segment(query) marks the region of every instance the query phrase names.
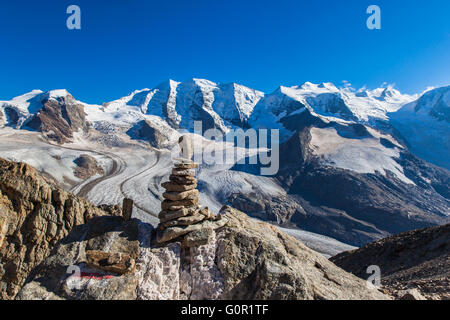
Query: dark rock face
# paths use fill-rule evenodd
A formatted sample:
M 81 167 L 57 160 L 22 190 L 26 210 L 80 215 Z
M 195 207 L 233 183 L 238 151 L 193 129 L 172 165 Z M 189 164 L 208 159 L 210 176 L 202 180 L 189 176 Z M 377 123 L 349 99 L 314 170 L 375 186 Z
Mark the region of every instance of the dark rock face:
M 85 154 L 83 154 L 74 160 L 74 162 L 77 166 L 74 170 L 74 175 L 79 178 L 83 179 L 87 179 L 96 174 L 104 175 L 104 171 L 102 167 L 97 163 L 96 159 L 89 155 Z
M 325 112 L 325 113 L 330 114 L 337 115 L 347 120 L 357 120 L 353 114 L 339 94 L 329 93 L 318 94 L 315 98 L 308 99 L 308 103 L 314 106 L 317 106 Z
M 153 125 L 150 121 L 144 119 L 126 133 L 135 139 L 143 140 L 149 143 L 152 147 L 156 148 L 160 148 L 164 143 L 168 141 L 168 137 L 159 129 Z
M 404 175 L 416 184 L 405 184 L 389 171 L 384 175 L 377 172 L 372 174 L 364 174 L 323 164 L 320 158 L 314 155 L 311 144 L 311 128 L 333 128 L 339 136 L 353 139 L 374 138 L 364 125 L 354 124 L 346 126 L 336 123 L 320 124 L 309 121 L 297 124 L 297 128 L 301 128 L 287 141 L 280 146 L 280 169 L 277 175 L 277 179 L 288 194 L 284 199 L 279 199 L 282 205 L 277 206 L 277 199 L 255 193 L 233 195 L 227 200 L 229 204 L 255 217 L 270 221 L 276 221 L 282 225 L 295 224 L 301 229 L 329 236 L 351 245 L 360 246 L 387 236 L 401 232 L 436 225 L 448 223 L 450 218 L 447 214 L 450 209 L 450 172 L 421 160 L 405 150 L 401 151 L 396 161 L 403 169 Z M 380 140 L 380 144 L 387 148 L 393 148 L 393 142 Z M 294 117 L 310 118 L 306 111 Z M 245 165 L 241 168 L 235 165 L 234 170 L 247 171 Z
M 6 106 L 4 109 L 4 112 L 6 117 L 5 121 L 7 122 L 9 126 L 16 127 L 18 124 L 19 120 L 19 116 L 17 113 L 17 111 L 12 108 Z
M 339 254 L 329 259 L 340 267 L 362 278 L 367 277 L 366 268 L 371 265 L 379 265 L 382 275 L 381 282 L 393 295 L 398 295 L 401 290 L 417 289 L 421 294 L 430 299 L 450 299 L 450 224 L 447 225 L 406 232 L 371 243 L 359 249 Z
M 60 143 L 64 143 L 70 141 L 73 137 L 73 133 L 81 129 L 82 130 L 87 131 L 89 127 L 88 123 L 86 121 L 83 105 L 77 103 L 75 99 L 70 95 L 62 97 L 47 99 L 42 101 L 43 108 L 27 122 L 26 121 L 25 126 L 39 131 L 46 135 L 50 139 Z
M 14 298 L 31 270 L 42 262 L 50 253 L 55 244 L 69 233 L 74 226 L 85 223 L 93 217 L 108 214 L 84 200 L 66 192 L 39 175 L 34 168 L 22 163 L 15 163 L 0 159 L 0 299 L 10 299 Z

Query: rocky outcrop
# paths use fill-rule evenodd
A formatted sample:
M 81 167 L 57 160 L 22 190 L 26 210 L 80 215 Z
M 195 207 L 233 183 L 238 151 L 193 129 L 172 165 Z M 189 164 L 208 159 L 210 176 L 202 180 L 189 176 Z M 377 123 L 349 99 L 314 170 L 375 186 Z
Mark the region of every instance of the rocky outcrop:
M 360 277 L 367 277 L 366 271 L 368 266 L 373 265 L 379 266 L 382 274 L 381 283 L 393 294 L 400 298 L 407 294 L 406 299 L 419 299 L 420 294 L 430 299 L 450 299 L 450 224 L 438 227 L 434 227 L 403 233 L 374 242 L 356 250 L 342 253 L 331 258 L 332 262 L 344 269 Z M 407 291 L 409 290 L 419 290 L 419 295 Z
M 104 175 L 104 170 L 97 162 L 95 158 L 91 156 L 86 154 L 83 154 L 74 160 L 74 162 L 77 166 L 74 170 L 74 175 L 79 178 L 84 180 L 89 178 L 94 175 L 98 174 L 100 175 Z
M 132 139 L 145 141 L 153 147 L 156 148 L 161 148 L 165 146 L 170 143 L 170 140 L 173 129 L 166 124 L 161 123 L 157 123 L 147 119 L 139 122 L 127 131 L 127 133 Z
M 30 120 L 25 123 L 25 126 L 36 130 L 43 133 L 48 139 L 61 143 L 69 142 L 73 137 L 73 133 L 80 130 L 87 131 L 89 127 L 84 110 L 83 105 L 78 103 L 69 93 L 65 96 L 48 98 L 42 101 L 42 107 L 39 112 L 34 115 Z
M 198 229 L 178 241 L 160 244 L 156 240 L 156 231 L 149 225 L 134 219 L 128 221 L 115 217 L 97 217 L 76 228 L 56 245 L 54 252 L 35 269 L 18 295 L 18 299 L 235 299 L 389 299 L 386 295 L 375 289 L 368 289 L 364 281 L 342 270 L 322 256 L 270 225 L 252 220 L 245 214 L 230 207 L 224 207 L 220 213 L 224 216 L 219 222 L 227 222 L 221 226 L 210 226 L 217 221 L 205 221 L 196 225 Z M 135 271 L 122 273 L 106 269 L 98 265 L 88 263 L 91 252 L 98 256 L 103 252 L 102 256 L 127 257 L 135 260 Z
M 0 158 L 0 299 L 12 299 L 20 289 L 31 270 L 41 263 L 50 253 L 55 244 L 61 239 L 67 236 L 74 227 L 85 223 L 93 217 L 108 214 L 85 200 L 77 197 L 61 189 L 38 174 L 36 170 L 27 164 L 7 161 Z

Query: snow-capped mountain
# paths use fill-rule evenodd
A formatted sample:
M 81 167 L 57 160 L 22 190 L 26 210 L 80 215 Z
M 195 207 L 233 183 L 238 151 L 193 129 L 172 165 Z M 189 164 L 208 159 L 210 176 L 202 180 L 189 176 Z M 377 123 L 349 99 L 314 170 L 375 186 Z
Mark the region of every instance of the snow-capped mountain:
M 234 128 L 280 129 L 280 170 L 275 177 L 260 176 L 247 167 L 232 164 L 201 167 L 198 177 L 202 203 L 215 210 L 225 202 L 253 216 L 288 226 L 296 225 L 304 229 L 329 236 L 352 245 L 358 245 L 398 232 L 445 222 L 450 215 L 450 173 L 414 156 L 410 151 L 429 161 L 448 168 L 449 164 L 434 158 L 449 159 L 448 86 L 428 92 L 421 97 L 402 94 L 391 87 L 355 90 L 347 86 L 339 88 L 330 83 L 314 84 L 308 82 L 300 86 L 282 87 L 268 94 L 237 84 L 218 84 L 207 80 L 193 79 L 185 82 L 166 81 L 152 89 L 137 90 L 124 97 L 98 106 L 78 101 L 65 90 L 45 92 L 36 90 L 11 100 L 0 102 L 0 125 L 17 129 L 39 131 L 48 139 L 63 144 L 70 141 L 77 150 L 91 150 L 90 154 L 108 163 L 106 176 L 86 183 L 73 180 L 69 156 L 60 161 L 60 150 L 46 157 L 45 164 L 27 145 L 27 150 L 10 150 L 15 141 L 13 130 L 7 128 L 1 136 L 9 139 L 0 150 L 0 156 L 10 156 L 17 160 L 33 161 L 51 176 L 56 165 L 64 175 L 63 182 L 95 203 L 118 203 L 124 195 L 131 197 L 139 207 L 149 211 L 160 203 L 158 184 L 169 172 L 170 154 L 182 128 L 192 132 L 195 119 L 202 121 L 203 130 L 215 128 L 224 133 Z M 46 163 L 54 163 L 50 169 Z
M 229 128 L 246 126 L 249 121 L 255 124 L 274 122 L 275 127 L 281 126 L 277 120 L 294 112 L 298 112 L 305 107 L 311 111 L 324 116 L 338 117 L 343 119 L 368 122 L 372 119 L 386 119 L 386 113 L 398 110 L 402 105 L 414 100 L 414 96 L 404 95 L 390 87 L 382 89 L 356 91 L 348 88 L 338 88 L 331 83 L 313 84 L 308 82 L 300 86 L 288 87 L 280 87 L 271 94 L 267 94 L 235 83 L 225 84 L 219 84 L 203 79 L 193 79 L 185 82 L 178 82 L 171 80 L 162 83 L 153 89 L 138 90 L 125 97 L 97 106 L 79 102 L 85 105 L 88 120 L 93 121 L 105 120 L 112 115 L 116 122 L 121 120 L 125 123 L 136 122 L 143 119 L 143 115 L 152 115 L 162 117 L 171 127 L 178 128 L 192 129 L 192 120 L 202 120 L 225 132 Z M 66 90 L 55 90 L 45 93 L 39 90 L 38 89 L 9 101 L 0 102 L 1 109 L 6 109 L 8 124 L 14 122 L 15 115 L 11 115 L 9 111 L 15 111 L 18 117 L 23 120 L 40 110 L 42 101 L 46 99 L 61 97 L 69 94 Z M 128 118 L 123 114 L 129 114 Z
M 437 165 L 450 169 L 450 86 L 446 86 L 428 91 L 422 95 L 419 99 L 407 104 L 396 112 L 388 114 L 391 123 L 406 140 L 409 145 L 409 149 L 420 157 Z
M 162 121 L 172 128 L 193 130 L 193 121 L 200 120 L 203 124 L 203 129 L 216 128 L 225 133 L 231 128 L 246 127 L 280 129 L 282 141 L 286 141 L 296 130 L 291 126 L 284 124 L 283 118 L 307 111 L 313 117 L 335 118 L 369 124 L 378 120 L 387 121 L 386 113 L 396 111 L 403 105 L 414 100 L 415 96 L 405 95 L 390 87 L 371 90 L 362 90 L 356 91 L 348 87 L 338 88 L 331 83 L 313 84 L 308 82 L 300 86 L 286 87 L 281 86 L 270 95 L 235 83 L 219 84 L 203 79 L 193 79 L 185 82 L 178 82 L 171 80 L 164 82 L 152 89 L 137 90 L 127 96 L 100 106 L 77 101 L 78 104 L 83 105 L 87 120 L 99 128 L 123 126 L 131 126 L 149 118 L 158 122 Z M 70 95 L 66 90 L 54 90 L 46 93 L 36 90 L 22 96 L 0 103 L 0 109 L 4 115 L 0 120 L 4 124 L 15 127 L 22 127 L 35 114 L 41 110 L 44 101 L 55 99 Z

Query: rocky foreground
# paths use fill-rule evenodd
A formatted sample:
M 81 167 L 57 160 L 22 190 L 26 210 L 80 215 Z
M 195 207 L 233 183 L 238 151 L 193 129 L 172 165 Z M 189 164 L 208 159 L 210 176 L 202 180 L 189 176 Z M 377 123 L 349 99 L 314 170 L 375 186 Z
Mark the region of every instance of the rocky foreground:
M 13 299 L 20 289 L 29 273 L 47 257 L 57 242 L 67 236 L 75 226 L 83 224 L 94 217 L 114 214 L 121 215 L 120 208 L 103 206 L 103 209 L 96 207 L 84 199 L 75 196 L 65 191 L 47 179 L 43 177 L 32 167 L 26 164 L 11 162 L 0 158 L 0 299 Z
M 151 226 L 136 219 L 125 221 L 120 217 L 97 217 L 83 225 L 75 227 L 72 232 L 58 243 L 50 256 L 31 273 L 28 281 L 18 294 L 17 299 L 386 299 L 390 297 L 374 289 L 368 289 L 364 281 L 340 269 L 321 255 L 311 250 L 295 239 L 262 222 L 251 221 L 244 213 L 228 207 L 223 207 L 221 221 L 206 221 L 203 229 L 207 244 L 197 246 L 185 241 L 181 242 L 175 241 L 161 246 L 157 244 L 155 231 Z M 69 266 L 79 267 L 79 272 L 71 275 L 68 271 Z M 225 224 L 218 228 L 215 223 Z
M 450 224 L 446 225 L 428 228 L 406 232 L 371 243 L 359 249 L 341 253 L 332 258 L 331 261 L 345 270 L 361 277 L 367 277 L 366 268 L 370 265 L 379 265 L 382 274 L 381 281 L 384 287 L 394 296 L 399 296 L 413 289 L 417 300 L 422 296 L 428 299 L 441 299 L 450 300 Z
M 97 207 L 60 189 L 42 177 L 29 165 L 0 160 L 0 191 L 0 275 L 2 299 L 256 299 L 389 299 L 390 297 L 375 289 L 368 289 L 365 281 L 339 268 L 320 254 L 310 249 L 292 237 L 265 223 L 252 220 L 246 214 L 226 206 L 220 212 L 221 220 L 206 219 L 196 225 L 195 230 L 163 243 L 157 242 L 157 231 L 150 225 L 135 219 L 123 218 L 120 208 Z M 180 230 L 190 226 L 177 226 Z

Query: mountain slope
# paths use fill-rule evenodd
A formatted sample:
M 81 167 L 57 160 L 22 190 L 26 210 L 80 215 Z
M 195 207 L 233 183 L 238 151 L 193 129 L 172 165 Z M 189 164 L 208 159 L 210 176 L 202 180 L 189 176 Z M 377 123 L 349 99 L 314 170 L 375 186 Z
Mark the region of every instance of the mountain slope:
M 331 122 L 318 125 L 308 125 L 280 146 L 280 169 L 276 178 L 287 193 L 287 197 L 265 195 L 261 196 L 252 192 L 241 194 L 230 199 L 230 204 L 255 217 L 270 217 L 275 211 L 279 222 L 292 223 L 305 230 L 329 236 L 346 243 L 357 246 L 400 232 L 438 224 L 448 223 L 450 219 L 450 173 L 446 170 L 427 163 L 412 155 L 390 136 L 359 124 L 345 124 L 337 122 Z M 237 165 L 232 169 L 242 172 L 251 172 L 249 165 Z
M 381 282 L 392 293 L 402 290 L 414 288 L 419 288 L 420 292 L 428 298 L 450 299 L 450 224 L 447 225 L 406 232 L 371 243 L 359 249 L 339 254 L 329 259 L 342 268 L 362 278 L 367 277 L 366 268 L 371 265 L 379 265 L 382 275 Z
M 448 86 L 428 91 L 417 100 L 406 105 L 396 112 L 389 114 L 390 122 L 407 141 L 411 152 L 426 160 L 450 170 L 450 86 Z

